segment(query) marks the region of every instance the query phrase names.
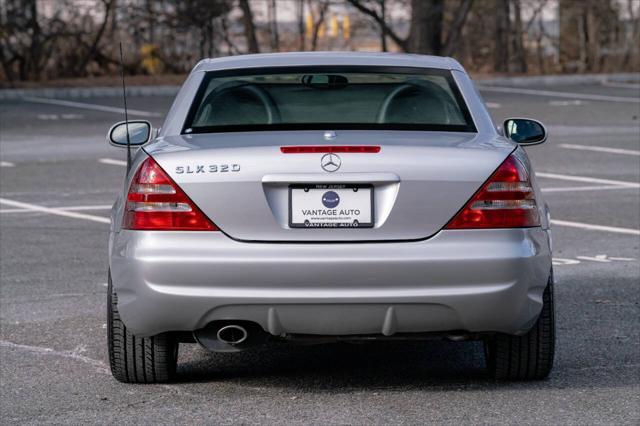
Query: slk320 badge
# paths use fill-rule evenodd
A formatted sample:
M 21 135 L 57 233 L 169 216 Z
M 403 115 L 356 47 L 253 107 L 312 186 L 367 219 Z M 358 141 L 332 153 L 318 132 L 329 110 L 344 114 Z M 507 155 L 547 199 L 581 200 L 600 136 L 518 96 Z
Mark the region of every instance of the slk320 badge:
M 211 164 L 209 165 L 198 165 L 176 166 L 176 174 L 189 174 L 212 173 L 240 172 L 240 164 Z

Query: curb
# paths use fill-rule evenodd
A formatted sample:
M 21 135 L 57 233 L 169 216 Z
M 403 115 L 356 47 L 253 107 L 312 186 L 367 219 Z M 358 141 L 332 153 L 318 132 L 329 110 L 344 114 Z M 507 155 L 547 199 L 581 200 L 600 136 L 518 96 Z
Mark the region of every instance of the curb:
M 494 86 L 503 85 L 519 87 L 538 86 L 550 86 L 567 84 L 582 85 L 597 83 L 605 83 L 609 82 L 616 83 L 640 83 L 640 73 L 616 73 L 614 74 L 580 74 L 558 75 L 531 76 L 513 77 L 503 77 L 480 79 L 475 80 L 478 84 L 488 86 Z
M 117 97 L 122 97 L 122 87 L 79 87 L 57 88 L 16 89 L 0 89 L 0 100 L 16 100 L 28 97 L 59 98 L 78 99 L 100 97 L 112 98 Z M 141 97 L 152 96 L 175 96 L 180 88 L 180 86 L 130 86 L 126 88 L 127 96 Z
M 640 83 L 640 73 L 617 73 L 615 74 L 586 74 L 504 77 L 481 79 L 474 79 L 481 86 L 498 86 L 502 85 L 519 87 L 538 86 L 550 86 L 568 84 L 576 84 L 580 85 L 587 84 L 612 82 L 623 83 Z M 11 89 L 0 89 L 0 100 L 17 100 L 27 97 L 33 97 L 78 99 L 100 97 L 113 98 L 122 96 L 122 89 L 118 87 L 79 87 L 57 88 Z M 159 96 L 175 96 L 181 86 L 167 85 L 158 86 L 127 86 L 127 95 L 136 97 Z

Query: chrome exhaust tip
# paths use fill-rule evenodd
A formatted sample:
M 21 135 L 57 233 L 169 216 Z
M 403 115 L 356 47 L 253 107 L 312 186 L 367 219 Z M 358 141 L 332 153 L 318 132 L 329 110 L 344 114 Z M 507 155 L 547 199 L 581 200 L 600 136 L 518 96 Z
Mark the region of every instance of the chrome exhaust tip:
M 217 332 L 216 336 L 218 340 L 224 343 L 231 345 L 237 345 L 243 342 L 247 339 L 248 335 L 247 331 L 244 327 L 237 325 L 232 324 L 220 328 Z

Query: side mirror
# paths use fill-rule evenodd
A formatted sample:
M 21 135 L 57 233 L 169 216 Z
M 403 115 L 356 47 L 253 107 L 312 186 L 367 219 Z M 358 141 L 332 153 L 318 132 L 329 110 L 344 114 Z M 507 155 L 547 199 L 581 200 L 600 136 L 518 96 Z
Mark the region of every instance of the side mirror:
M 129 120 L 131 121 L 117 123 L 111 127 L 108 133 L 107 138 L 110 144 L 119 147 L 127 147 L 127 131 L 128 129 L 130 146 L 141 146 L 147 143 L 151 139 L 152 127 L 148 121 L 140 120 Z
M 513 141 L 523 146 L 541 144 L 547 140 L 547 132 L 543 124 L 535 120 L 523 118 L 510 118 L 505 120 L 503 125 L 504 131 L 504 135 Z

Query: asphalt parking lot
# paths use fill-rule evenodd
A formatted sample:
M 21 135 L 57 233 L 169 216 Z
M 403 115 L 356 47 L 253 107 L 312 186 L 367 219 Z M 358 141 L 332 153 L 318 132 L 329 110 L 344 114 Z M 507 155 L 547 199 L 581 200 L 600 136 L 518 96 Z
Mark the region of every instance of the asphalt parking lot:
M 122 119 L 119 98 L 95 98 L 52 103 L 36 99 L 2 102 L 0 116 L 0 367 L 2 423 L 257 423 L 378 424 L 401 423 L 636 424 L 640 423 L 640 94 L 640 85 L 630 84 L 512 88 L 488 87 L 481 90 L 497 123 L 509 116 L 538 118 L 550 127 L 551 137 L 545 145 L 528 148 L 553 214 L 558 338 L 555 368 L 547 381 L 528 383 L 495 383 L 485 374 L 482 347 L 476 343 L 432 342 L 416 344 L 384 344 L 301 346 L 272 346 L 235 355 L 211 355 L 193 345 L 181 346 L 178 383 L 167 385 L 122 385 L 109 376 L 106 346 L 106 298 L 108 211 L 122 184 L 124 151 L 108 146 L 104 135 L 111 124 Z M 129 98 L 130 118 L 147 118 L 159 126 L 172 100 L 168 97 Z

